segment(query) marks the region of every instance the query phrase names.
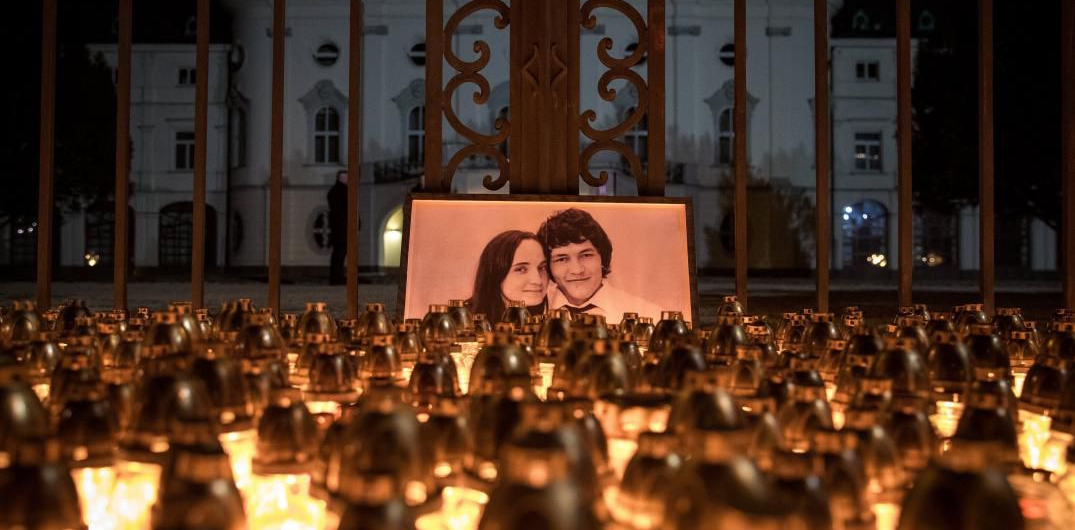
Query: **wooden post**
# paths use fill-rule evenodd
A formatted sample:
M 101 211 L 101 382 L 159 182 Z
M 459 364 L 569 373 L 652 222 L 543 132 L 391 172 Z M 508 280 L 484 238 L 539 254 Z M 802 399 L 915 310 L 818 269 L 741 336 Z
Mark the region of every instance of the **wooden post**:
M 270 219 L 269 234 L 269 285 L 268 306 L 279 316 L 280 312 L 282 229 L 282 193 L 283 145 L 284 61 L 286 0 L 273 0 L 272 57 L 271 143 L 269 206 Z
M 746 35 L 746 17 L 745 0 L 734 0 L 734 186 L 734 237 L 736 294 L 742 306 L 747 307 L 747 268 L 748 264 L 747 217 L 747 147 L 746 114 L 746 64 L 747 60 Z
M 208 62 L 210 9 L 209 0 L 198 0 L 196 19 L 196 69 L 194 170 L 193 193 L 193 228 L 192 271 L 192 304 L 194 308 L 204 308 L 204 285 L 205 273 L 206 187 L 208 118 L 207 114 L 209 66 Z
M 665 0 L 648 0 L 648 30 L 649 40 L 648 45 L 647 78 L 648 96 L 646 106 L 648 114 L 647 131 L 648 145 L 645 189 L 639 189 L 639 195 L 660 196 L 665 195 L 666 174 L 665 127 L 666 123 L 665 108 L 665 61 L 666 39 L 665 16 Z
M 358 293 L 359 231 L 359 187 L 361 179 L 361 113 L 362 107 L 361 78 L 363 26 L 363 0 L 351 0 L 349 39 L 349 90 L 347 165 L 348 169 L 347 220 L 347 249 L 346 266 L 348 315 L 352 318 L 357 318 L 359 314 Z
M 38 308 L 43 311 L 51 306 L 52 257 L 52 225 L 54 172 L 56 43 L 57 0 L 43 0 L 41 63 L 40 138 L 39 163 L 39 189 L 37 223 L 37 264 L 36 291 Z
M 1061 49 L 1062 139 L 1063 221 L 1062 235 L 1063 245 L 1062 252 L 1064 307 L 1075 308 L 1075 3 L 1067 0 L 1061 2 Z
M 831 226 L 830 163 L 830 142 L 828 68 L 828 25 L 827 0 L 814 0 L 814 53 L 815 99 L 814 103 L 815 125 L 816 235 L 816 283 L 818 311 L 824 313 L 829 311 L 829 281 Z
M 116 90 L 116 119 L 115 178 L 113 244 L 114 277 L 113 284 L 113 308 L 127 310 L 127 267 L 129 258 L 128 239 L 128 193 L 129 185 L 130 139 L 129 135 L 131 80 L 132 30 L 132 0 L 119 0 Z
M 442 89 L 444 33 L 443 28 L 443 0 L 426 0 L 426 54 L 425 77 L 425 132 L 424 155 L 424 190 L 429 191 L 451 191 L 442 188 L 441 176 L 442 172 L 442 132 L 441 128 L 442 118 Z
M 897 119 L 898 153 L 898 270 L 899 277 L 898 294 L 898 302 L 900 306 L 912 305 L 912 272 L 913 264 L 912 255 L 913 215 L 912 206 L 911 127 L 911 61 L 910 38 L 911 32 L 910 9 L 910 0 L 897 0 Z
M 992 316 L 995 308 L 994 227 L 994 148 L 993 35 L 993 0 L 978 0 L 978 26 L 979 136 L 978 141 L 979 171 L 980 215 L 979 238 L 980 290 L 985 313 Z

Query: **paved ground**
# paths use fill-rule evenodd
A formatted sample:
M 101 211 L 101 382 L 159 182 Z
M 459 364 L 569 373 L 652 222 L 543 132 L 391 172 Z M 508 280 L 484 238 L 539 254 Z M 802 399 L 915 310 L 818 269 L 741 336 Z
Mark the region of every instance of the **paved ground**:
M 784 311 L 816 306 L 813 279 L 754 279 L 749 286 L 751 312 L 778 315 Z M 835 311 L 847 305 L 857 305 L 862 307 L 868 319 L 877 321 L 890 319 L 896 310 L 895 285 L 860 281 L 833 281 L 830 305 Z M 1021 307 L 1029 319 L 1044 319 L 1062 303 L 1059 284 L 1055 282 L 1019 282 L 997 284 L 997 306 L 1002 307 Z M 915 302 L 928 304 L 932 309 L 948 310 L 953 305 L 978 301 L 976 284 L 972 281 L 951 281 L 915 284 Z M 317 284 L 290 284 L 282 286 L 283 311 L 300 312 L 305 301 L 326 301 L 334 312 L 341 313 L 346 309 L 345 287 Z M 152 282 L 129 284 L 129 306 L 161 307 L 171 300 L 188 300 L 192 297 L 189 284 L 177 282 Z M 84 299 L 93 310 L 112 306 L 112 288 L 110 283 L 96 282 L 56 282 L 53 287 L 53 299 L 58 302 L 71 297 Z M 208 307 L 218 307 L 226 299 L 251 298 L 256 306 L 264 306 L 267 301 L 267 288 L 264 283 L 232 281 L 224 283 L 207 283 L 205 291 Z M 699 311 L 703 323 L 711 323 L 721 295 L 734 292 L 734 281 L 730 278 L 701 278 L 699 282 Z M 397 285 L 393 283 L 383 284 L 360 284 L 359 302 L 383 302 L 390 313 L 395 310 L 398 293 Z M 33 299 L 35 285 L 31 282 L 0 282 L 0 302 L 5 303 L 13 299 Z

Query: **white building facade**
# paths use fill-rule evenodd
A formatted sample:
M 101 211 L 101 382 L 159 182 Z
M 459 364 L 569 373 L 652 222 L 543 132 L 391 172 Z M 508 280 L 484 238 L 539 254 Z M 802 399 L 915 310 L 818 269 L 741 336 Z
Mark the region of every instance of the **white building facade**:
M 291 268 L 326 267 L 330 253 L 326 193 L 347 163 L 347 115 L 361 112 L 360 265 L 364 270 L 398 266 L 405 194 L 420 187 L 423 157 L 425 0 L 365 0 L 361 97 L 348 95 L 348 2 L 344 0 L 293 0 L 288 2 L 285 52 L 284 127 L 283 265 Z M 752 266 L 780 268 L 812 267 L 812 233 L 783 205 L 812 200 L 814 189 L 812 4 L 799 0 L 747 2 L 747 132 L 752 182 L 751 237 L 771 241 L 751 248 Z M 211 208 L 209 258 L 215 266 L 263 267 L 267 262 L 271 100 L 272 3 L 262 0 L 224 0 L 233 20 L 232 43 L 211 46 L 207 201 Z M 731 120 L 733 63 L 732 0 L 667 0 L 666 113 L 668 195 L 693 197 L 695 214 L 695 250 L 700 268 L 730 265 L 728 180 L 733 160 Z M 880 254 L 894 269 L 896 240 L 895 48 L 893 39 L 833 38 L 831 50 L 834 268 L 853 269 L 872 254 Z M 192 173 L 185 160 L 193 147 L 193 44 L 134 45 L 131 128 L 133 145 L 131 204 L 135 212 L 134 265 L 141 267 L 167 266 L 189 260 L 189 230 L 172 226 L 189 216 Z M 475 41 L 487 41 L 493 53 L 484 72 L 491 89 L 486 105 L 472 104 L 473 85 L 464 85 L 452 98 L 461 120 L 486 132 L 498 116 L 508 116 L 508 31 L 494 28 L 491 11 L 480 11 L 464 20 L 451 45 L 463 59 L 472 58 Z M 614 55 L 622 56 L 638 39 L 628 19 L 606 9 L 597 11 L 598 27 L 582 33 L 581 107 L 597 111 L 599 125 L 617 122 L 632 109 L 634 90 L 618 84 L 619 97 L 610 103 L 598 97 L 597 80 L 603 71 L 594 54 L 601 39 L 612 38 Z M 580 182 L 581 193 L 631 195 L 636 188 L 617 156 L 596 159 L 593 167 L 610 171 L 610 184 L 596 190 Z M 64 265 L 81 265 L 87 248 L 85 222 L 76 216 L 64 225 Z M 453 192 L 482 193 L 481 177 L 493 170 L 478 159 L 456 176 Z M 1030 259 L 1044 269 L 1055 268 L 1055 248 L 1034 255 Z M 644 152 L 646 132 L 633 130 L 624 140 Z M 960 267 L 976 267 L 976 253 L 960 248 Z M 446 159 L 461 145 L 445 125 Z M 114 65 L 115 45 L 92 46 Z M 830 0 L 830 13 L 839 13 L 843 0 Z M 882 224 L 870 223 L 870 216 L 883 215 Z M 867 223 L 848 223 L 864 215 Z M 644 1 L 631 0 L 644 11 Z

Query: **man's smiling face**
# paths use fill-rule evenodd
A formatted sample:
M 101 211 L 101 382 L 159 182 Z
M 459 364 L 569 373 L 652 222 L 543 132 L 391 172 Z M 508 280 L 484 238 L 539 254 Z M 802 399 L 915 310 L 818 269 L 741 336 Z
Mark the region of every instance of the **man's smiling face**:
M 571 243 L 567 245 L 554 248 L 550 251 L 550 272 L 555 282 L 571 304 L 576 305 L 581 305 L 591 298 L 601 285 L 603 277 L 601 255 L 590 241 L 587 240 L 581 243 Z

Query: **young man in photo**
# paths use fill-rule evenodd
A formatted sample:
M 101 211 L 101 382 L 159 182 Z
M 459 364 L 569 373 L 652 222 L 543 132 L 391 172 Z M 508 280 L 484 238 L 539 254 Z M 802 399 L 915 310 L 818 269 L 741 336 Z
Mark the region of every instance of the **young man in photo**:
M 558 212 L 544 222 L 536 234 L 543 244 L 547 259 L 549 273 L 556 286 L 549 295 L 549 309 L 567 309 L 574 315 L 581 313 L 602 315 L 610 322 L 618 322 L 625 312 L 636 312 L 641 316 L 660 318 L 660 308 L 648 301 L 620 290 L 609 284 L 606 277 L 611 273 L 612 245 L 604 229 L 585 211 L 573 207 Z

